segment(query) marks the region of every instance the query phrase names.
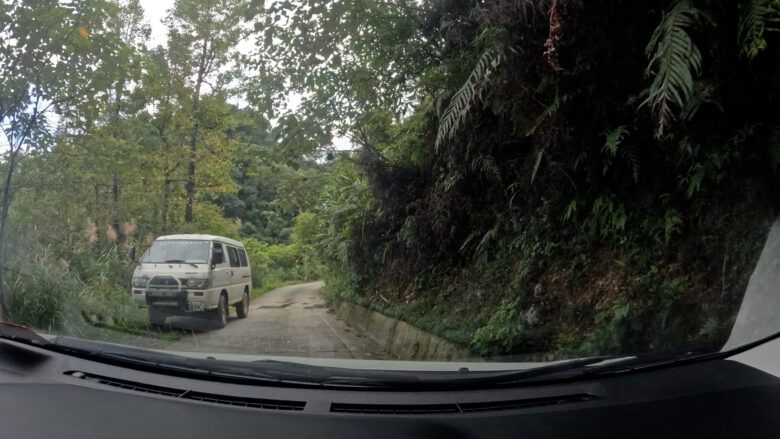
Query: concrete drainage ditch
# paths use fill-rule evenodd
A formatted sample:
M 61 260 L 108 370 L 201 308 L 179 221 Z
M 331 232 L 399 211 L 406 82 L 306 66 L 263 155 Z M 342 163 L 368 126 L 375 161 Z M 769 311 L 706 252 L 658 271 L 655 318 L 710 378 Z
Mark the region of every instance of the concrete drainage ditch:
M 368 337 L 380 345 L 393 355 L 406 360 L 437 361 L 465 360 L 474 358 L 470 351 L 442 338 L 426 332 L 410 324 L 374 311 L 359 305 L 342 301 L 332 301 L 331 306 L 338 317 L 361 330 Z

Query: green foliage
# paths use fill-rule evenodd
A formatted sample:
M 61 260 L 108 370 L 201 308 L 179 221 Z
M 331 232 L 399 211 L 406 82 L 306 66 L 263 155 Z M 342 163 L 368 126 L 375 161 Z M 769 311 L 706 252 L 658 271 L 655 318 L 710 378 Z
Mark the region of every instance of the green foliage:
M 7 3 L 0 7 L 0 20 L 3 37 L 0 41 L 0 127 L 4 136 L 5 175 L 0 207 L 0 267 L 5 266 L 5 251 L 3 247 L 13 191 L 14 175 L 24 155 L 38 155 L 50 150 L 53 137 L 48 125 L 48 117 L 55 109 L 67 116 L 72 116 L 74 106 L 97 106 L 103 96 L 93 90 L 106 82 L 105 71 L 111 69 L 112 61 L 128 49 L 110 30 L 101 25 L 116 18 L 118 10 L 115 4 L 100 0 L 90 0 L 73 4 L 54 1 L 21 2 Z M 9 313 L 4 294 L 5 283 L 0 269 L 0 319 Z M 64 129 L 69 128 L 68 124 L 63 124 Z
M 619 156 L 624 162 L 630 165 L 632 176 L 634 183 L 639 183 L 639 160 L 633 147 L 627 147 L 619 148 L 622 143 L 630 134 L 626 126 L 622 125 L 613 130 L 605 131 L 603 134 L 605 138 L 605 142 L 601 152 L 606 154 L 603 166 L 603 173 L 606 174 L 614 162 L 615 158 Z
M 630 134 L 626 126 L 620 126 L 615 129 L 604 133 L 605 141 L 603 151 L 607 152 L 610 156 L 615 157 L 617 154 L 619 145 L 623 142 L 624 138 Z
M 738 32 L 738 41 L 742 54 L 748 58 L 755 58 L 759 53 L 767 48 L 767 42 L 765 38 L 765 32 L 770 31 L 778 31 L 777 23 L 780 23 L 780 3 L 776 0 L 749 0 L 740 3 L 740 12 Z
M 559 350 L 571 355 L 581 355 L 585 356 L 602 355 L 612 353 L 618 353 L 621 346 L 620 336 L 622 328 L 625 324 L 631 310 L 631 305 L 626 299 L 620 298 L 614 301 L 609 309 L 603 310 L 598 312 L 593 316 L 595 327 L 588 335 L 584 341 L 580 342 L 574 352 L 568 352 L 566 347 L 559 346 Z
M 314 204 L 327 176 L 327 166 L 301 160 L 288 163 L 277 163 L 285 158 L 276 157 L 268 148 L 258 145 L 252 145 L 236 151 L 236 162 L 231 171 L 232 176 L 238 187 L 237 193 L 221 193 L 215 197 L 214 202 L 221 207 L 224 216 L 241 219 L 239 234 L 243 237 L 251 237 L 265 242 L 290 244 L 296 216 Z
M 130 331 L 146 330 L 147 312 L 138 309 L 127 294 L 134 266 L 123 257 L 127 246 L 169 233 L 208 233 L 237 238 L 248 235 L 288 242 L 295 215 L 307 208 L 320 188 L 316 166 L 300 156 L 282 156 L 266 145 L 273 144 L 268 122 L 255 111 L 239 109 L 227 103 L 237 84 L 233 70 L 237 40 L 247 34 L 243 22 L 248 1 L 177 1 L 165 21 L 169 28 L 167 47 L 147 48 L 150 30 L 138 1 L 108 2 L 91 0 L 69 4 L 53 2 L 23 2 L 0 6 L 0 21 L 7 24 L 0 52 L 3 67 L 0 71 L 0 123 L 13 148 L 4 158 L 3 170 L 12 173 L 19 167 L 18 182 L 5 193 L 16 202 L 0 221 L 26 242 L 11 240 L 0 254 L 12 259 L 2 261 L 13 319 L 39 327 L 84 335 L 99 325 Z M 279 255 L 287 246 L 271 247 L 257 254 L 257 283 L 317 280 L 317 259 L 306 257 L 307 265 L 295 268 L 294 261 Z M 280 227 L 257 232 L 267 210 L 278 216 Z M 188 221 L 189 177 L 199 192 L 192 204 L 194 221 Z M 50 129 L 44 113 L 57 111 L 58 130 Z M 268 188 L 259 202 L 246 194 Z M 233 196 L 236 203 L 231 211 L 223 201 Z M 290 252 L 308 256 L 310 250 L 296 248 Z M 15 252 L 27 247 L 26 259 Z M 23 122 L 27 125 L 6 125 L 6 121 Z
M 697 46 L 690 37 L 688 30 L 699 25 L 707 16 L 687 0 L 678 0 L 663 18 L 654 32 L 645 51 L 650 61 L 645 71 L 646 76 L 653 77 L 650 86 L 644 93 L 645 98 L 640 105 L 649 105 L 656 116 L 656 137 L 660 138 L 675 117 L 673 104 L 678 110 L 685 108 L 692 95 L 694 86 L 694 76 L 700 75 L 702 67 L 702 56 Z
M 236 220 L 223 218 L 221 214 L 219 207 L 213 204 L 207 203 L 196 203 L 193 210 L 195 215 L 195 223 L 192 228 L 191 232 L 205 233 L 234 238 L 239 238 L 239 227 Z
M 501 50 L 490 48 L 485 51 L 480 57 L 466 81 L 455 94 L 442 115 L 435 144 L 437 148 L 442 142 L 452 138 L 462 123 L 464 122 L 469 111 L 474 102 L 480 99 L 484 88 L 490 75 L 500 64 L 504 55 Z
M 624 206 L 610 197 L 602 195 L 597 198 L 593 203 L 592 212 L 592 225 L 603 238 L 610 238 L 616 241 L 620 241 L 623 235 L 628 219 L 627 213 Z
M 63 310 L 65 306 L 83 286 L 79 281 L 64 271 L 49 267 L 41 266 L 30 267 L 26 273 L 20 273 L 6 277 L 8 297 L 8 305 L 11 311 L 10 320 L 19 323 L 51 332 L 61 328 L 63 321 Z
M 675 209 L 669 209 L 665 211 L 663 218 L 663 231 L 664 243 L 668 244 L 672 236 L 681 232 L 681 227 L 684 223 L 680 215 Z
M 739 61 L 740 47 L 722 29 L 737 29 L 737 5 L 723 7 L 681 0 L 664 11 L 637 2 L 618 9 L 598 2 L 585 8 L 572 4 L 513 10 L 501 2 L 473 5 L 441 4 L 416 30 L 417 41 L 399 37 L 392 50 L 381 40 L 371 40 L 370 48 L 317 42 L 311 51 L 291 36 L 280 44 L 298 57 L 280 64 L 297 71 L 304 64 L 313 71 L 293 87 L 327 99 L 318 102 L 316 118 L 342 121 L 343 132 L 354 135 L 356 150 L 339 155 L 317 202 L 299 216 L 294 235 L 312 246 L 325 262 L 329 296 L 365 305 L 449 338 L 488 356 L 529 353 L 566 356 L 582 353 L 632 352 L 682 344 L 704 333 L 723 335 L 722 326 L 712 322 L 734 313 L 736 301 L 721 299 L 741 292 L 761 238 L 748 234 L 741 220 L 763 225 L 776 203 L 777 186 L 772 128 L 776 124 L 772 96 L 777 77 L 769 65 Z M 365 10 L 341 2 L 318 10 L 310 21 L 297 16 L 295 26 L 318 28 L 341 12 L 351 14 L 348 20 L 366 18 Z M 357 65 L 385 66 L 393 62 L 395 75 L 410 81 L 384 81 L 382 89 L 360 101 L 372 80 L 357 74 Z M 418 14 L 399 5 L 392 21 L 382 5 L 377 15 L 394 24 L 417 22 Z M 349 78 L 326 79 L 337 53 L 340 60 L 353 60 Z M 722 282 L 723 254 L 751 248 L 729 268 L 733 280 Z M 404 92 L 413 97 L 410 112 L 399 109 Z M 539 47 L 554 48 L 555 60 L 540 53 Z M 367 28 L 385 32 L 383 25 L 367 22 Z M 421 56 L 408 65 L 402 63 L 410 53 Z M 651 110 L 637 112 L 635 102 Z M 395 96 L 393 104 L 378 98 Z M 313 116 L 308 107 L 299 117 Z M 470 17 L 462 22 L 444 17 Z
M 26 237 L 17 243 L 25 245 L 21 248 L 14 246 L 20 253 L 12 253 L 12 260 L 17 269 L 10 271 L 5 278 L 12 320 L 47 332 L 81 336 L 92 331 L 95 326 L 107 327 L 116 331 L 135 332 L 146 330 L 148 323 L 147 314 L 133 303 L 128 293 L 133 265 L 121 255 L 116 245 L 105 245 L 74 255 L 68 260 L 61 258 L 55 261 L 53 256 Z
M 301 283 L 315 281 L 321 278 L 321 266 L 317 256 L 308 245 L 295 243 L 288 245 L 277 244 L 269 245 L 251 238 L 243 240 L 252 269 L 253 283 L 254 288 L 269 288 L 291 283 Z
M 173 231 L 206 232 L 242 238 L 250 255 L 257 294 L 274 286 L 326 278 L 329 298 L 350 300 L 405 320 L 489 356 L 539 353 L 539 358 L 672 347 L 700 337 L 722 340 L 758 251 L 767 220 L 777 209 L 778 122 L 774 103 L 779 82 L 774 67 L 774 0 L 743 2 L 743 6 L 677 0 L 665 12 L 640 2 L 581 4 L 577 2 L 435 2 L 422 8 L 400 3 L 329 0 L 257 2 L 177 1 L 168 18 L 169 40 L 165 47 L 146 48 L 148 31 L 137 2 L 114 4 L 93 0 L 71 4 L 21 2 L 0 6 L 0 18 L 25 46 L 0 42 L 1 124 L 18 154 L 6 154 L 1 168 L 16 178 L 7 193 L 14 201 L 3 224 L 10 227 L 4 285 L 12 293 L 14 319 L 75 334 L 102 326 L 145 329 L 145 317 L 126 296 L 133 267 L 120 258 L 127 246 Z M 56 103 L 58 130 L 51 130 L 31 105 L 69 97 L 71 91 L 82 98 Z M 255 53 L 238 56 L 234 48 L 244 36 L 255 40 Z M 333 136 L 348 137 L 354 148 L 335 152 Z M 229 105 L 240 92 L 251 108 Z M 300 105 L 284 105 L 290 95 L 302 96 Z M 37 74 L 51 87 L 36 91 Z M 32 134 L 19 141 L 25 122 Z M 23 124 L 7 128 L 14 114 Z
M 474 337 L 472 341 L 472 348 L 480 355 L 487 355 L 509 351 L 514 347 L 518 340 L 523 338 L 526 321 L 518 310 L 519 304 L 517 300 L 503 304 L 499 307 L 486 325 L 480 328 L 474 333 Z

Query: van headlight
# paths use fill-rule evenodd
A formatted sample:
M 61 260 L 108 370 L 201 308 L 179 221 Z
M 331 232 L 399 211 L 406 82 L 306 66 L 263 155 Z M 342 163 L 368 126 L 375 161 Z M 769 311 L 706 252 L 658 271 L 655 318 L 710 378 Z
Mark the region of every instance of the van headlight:
M 187 279 L 183 282 L 186 287 L 191 288 L 208 288 L 210 285 L 209 279 Z
M 133 278 L 132 282 L 134 287 L 141 288 L 145 288 L 147 285 L 149 278 L 147 277 L 133 277 Z

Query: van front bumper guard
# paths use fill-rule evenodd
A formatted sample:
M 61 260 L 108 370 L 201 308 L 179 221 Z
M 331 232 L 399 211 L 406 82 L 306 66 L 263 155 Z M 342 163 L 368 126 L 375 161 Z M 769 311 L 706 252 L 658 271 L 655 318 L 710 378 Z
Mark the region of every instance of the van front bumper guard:
M 188 294 L 186 290 L 166 290 L 146 289 L 146 301 L 147 305 L 152 306 L 156 304 L 162 305 L 163 303 L 168 304 L 175 303 L 182 311 L 186 311 L 188 308 L 187 302 Z

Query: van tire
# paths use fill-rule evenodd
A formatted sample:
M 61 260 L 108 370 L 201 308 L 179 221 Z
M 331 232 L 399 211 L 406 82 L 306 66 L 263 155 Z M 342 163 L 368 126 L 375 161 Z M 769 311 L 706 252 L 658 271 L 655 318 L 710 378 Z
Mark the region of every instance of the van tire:
M 212 317 L 218 329 L 221 329 L 225 327 L 227 323 L 229 311 L 228 308 L 227 299 L 225 294 L 221 294 L 219 300 L 217 308 L 213 311 Z
M 249 306 L 249 293 L 245 290 L 243 294 L 242 299 L 239 303 L 237 303 L 235 307 L 238 318 L 243 319 L 248 316 Z
M 152 328 L 157 328 L 161 329 L 165 326 L 165 322 L 168 315 L 164 312 L 153 307 L 149 307 L 149 322 Z

